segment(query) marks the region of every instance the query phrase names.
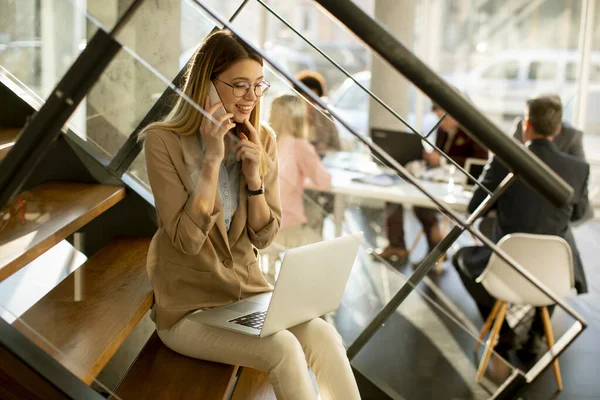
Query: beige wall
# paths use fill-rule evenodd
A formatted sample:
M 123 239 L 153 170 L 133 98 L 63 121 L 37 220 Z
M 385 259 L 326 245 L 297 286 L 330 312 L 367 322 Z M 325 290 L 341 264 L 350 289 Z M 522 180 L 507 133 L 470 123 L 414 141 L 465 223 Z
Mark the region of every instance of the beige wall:
M 87 99 L 88 115 L 87 129 L 89 138 L 113 157 L 128 136 L 137 126 L 167 86 L 146 67 L 122 49 L 90 92 Z M 180 26 L 181 0 L 161 0 L 160 2 L 146 1 L 136 12 L 117 38 L 123 45 L 129 48 L 169 80 L 173 79 L 179 70 L 180 40 Z M 121 0 L 88 0 L 88 12 L 110 28 L 123 12 L 129 1 Z M 96 27 L 88 21 L 88 34 L 92 35 Z

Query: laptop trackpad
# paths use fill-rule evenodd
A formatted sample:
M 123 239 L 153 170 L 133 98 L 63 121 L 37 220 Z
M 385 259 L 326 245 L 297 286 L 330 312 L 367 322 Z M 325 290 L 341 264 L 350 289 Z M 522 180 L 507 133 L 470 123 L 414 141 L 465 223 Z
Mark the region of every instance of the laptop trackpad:
M 260 306 L 260 304 L 249 301 L 243 301 L 245 302 L 235 303 L 225 308 L 227 310 L 234 311 L 242 313 L 244 313 L 257 310 Z

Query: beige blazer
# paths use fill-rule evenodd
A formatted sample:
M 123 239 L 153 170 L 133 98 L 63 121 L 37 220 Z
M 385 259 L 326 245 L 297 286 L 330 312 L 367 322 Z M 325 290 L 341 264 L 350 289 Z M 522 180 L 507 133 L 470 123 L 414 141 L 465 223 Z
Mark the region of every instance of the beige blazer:
M 227 232 L 218 192 L 215 201 L 215 212 L 210 216 L 193 207 L 193 197 L 203 160 L 203 153 L 197 135 L 184 136 L 166 130 L 154 129 L 148 131 L 145 140 L 145 152 L 148 174 L 155 201 L 158 223 L 158 229 L 151 242 L 147 263 L 147 268 L 154 292 L 157 329 L 168 329 L 189 312 L 204 308 L 224 305 L 254 294 L 271 290 L 257 263 L 257 249 L 263 249 L 271 244 L 280 227 L 281 215 L 278 181 L 278 168 L 276 142 L 272 131 L 263 127 L 260 133 L 261 143 L 270 160 L 270 167 L 264 177 L 265 198 L 271 210 L 270 222 L 258 232 L 254 232 L 247 224 L 247 190 L 244 175 L 240 177 L 239 205 Z

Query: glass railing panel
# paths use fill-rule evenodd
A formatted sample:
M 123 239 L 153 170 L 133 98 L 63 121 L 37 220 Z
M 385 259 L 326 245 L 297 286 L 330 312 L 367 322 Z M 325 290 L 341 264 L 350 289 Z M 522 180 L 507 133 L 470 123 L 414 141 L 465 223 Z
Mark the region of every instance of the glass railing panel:
M 55 4 L 27 0 L 22 2 L 10 1 L 0 4 L 0 73 L 3 79 L 7 79 L 26 91 L 29 103 L 37 109 L 41 101 L 45 100 L 73 62 L 85 47 L 87 40 L 95 31 L 95 27 L 87 27 L 85 15 L 79 7 L 80 2 L 60 1 Z M 79 107 L 68 124 L 75 130 L 85 134 L 85 105 Z
M 598 9 L 596 5 L 593 25 L 593 27 L 588 31 L 592 36 L 590 47 L 591 53 L 588 69 L 588 84 L 587 88 L 583 87 L 583 91 L 587 90 L 587 96 L 584 100 L 586 103 L 585 114 L 581 113 L 581 108 L 577 109 L 582 115 L 578 120 L 585 119 L 584 136 L 584 146 L 587 158 L 591 165 L 590 186 L 590 200 L 594 206 L 596 219 L 600 214 L 600 121 L 597 111 L 600 98 L 600 40 L 598 37 L 598 28 L 596 28 L 598 21 Z M 576 81 L 580 80 L 581 64 L 576 64 Z M 569 66 L 570 70 L 571 73 L 573 66 Z M 575 126 L 581 126 L 581 122 Z

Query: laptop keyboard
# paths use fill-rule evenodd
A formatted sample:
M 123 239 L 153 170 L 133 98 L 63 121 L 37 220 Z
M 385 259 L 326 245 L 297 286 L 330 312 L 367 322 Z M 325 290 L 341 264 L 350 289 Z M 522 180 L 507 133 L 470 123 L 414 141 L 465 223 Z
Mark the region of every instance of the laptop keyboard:
M 258 330 L 262 329 L 267 311 L 260 311 L 252 313 L 227 321 L 244 326 L 250 327 Z

